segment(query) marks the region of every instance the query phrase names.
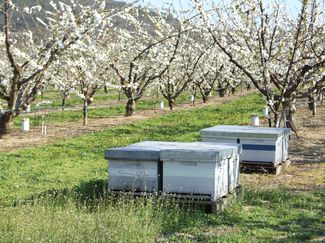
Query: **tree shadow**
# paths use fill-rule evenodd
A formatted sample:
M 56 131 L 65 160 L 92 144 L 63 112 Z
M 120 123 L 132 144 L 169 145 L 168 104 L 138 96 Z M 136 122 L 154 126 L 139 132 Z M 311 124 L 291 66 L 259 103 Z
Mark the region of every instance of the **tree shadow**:
M 87 206 L 90 210 L 107 197 L 108 193 L 108 189 L 107 180 L 99 180 L 95 180 L 85 181 L 76 186 L 71 188 L 55 189 L 50 189 L 40 193 L 32 195 L 24 199 L 20 200 L 13 201 L 9 206 L 15 207 L 26 204 L 32 205 L 44 202 L 53 206 L 58 205 L 63 205 L 69 202 L 74 202 L 77 207 L 82 206 Z
M 78 197 L 78 201 L 82 203 L 87 202 L 91 203 L 95 201 L 101 200 L 106 198 L 108 194 L 108 186 L 106 178 L 105 180 L 93 180 L 85 182 L 83 182 L 73 189 L 74 193 L 79 196 Z

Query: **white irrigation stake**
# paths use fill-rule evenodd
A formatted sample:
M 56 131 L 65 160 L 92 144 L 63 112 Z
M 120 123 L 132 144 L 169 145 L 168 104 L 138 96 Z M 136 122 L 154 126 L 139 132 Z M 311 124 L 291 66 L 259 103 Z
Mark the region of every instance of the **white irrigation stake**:
M 31 112 L 31 107 L 29 103 L 26 108 L 26 112 L 29 113 Z
M 36 109 L 34 111 L 34 126 L 32 127 L 34 127 L 33 131 L 34 135 L 36 135 L 37 129 L 37 125 L 35 124 L 38 124 L 37 115 L 37 110 L 38 106 L 36 104 Z
M 23 118 L 21 124 L 21 130 L 25 132 L 25 131 L 29 131 L 30 129 L 30 122 L 29 118 Z
M 195 96 L 193 95 L 192 94 L 191 99 L 192 105 L 195 106 Z
M 45 118 L 45 112 L 43 112 L 42 116 L 42 120 L 41 131 L 42 135 L 46 136 L 47 130 L 46 132 Z
M 253 115 L 251 116 L 251 120 L 252 126 L 258 127 L 259 125 L 260 127 L 260 120 L 258 115 Z

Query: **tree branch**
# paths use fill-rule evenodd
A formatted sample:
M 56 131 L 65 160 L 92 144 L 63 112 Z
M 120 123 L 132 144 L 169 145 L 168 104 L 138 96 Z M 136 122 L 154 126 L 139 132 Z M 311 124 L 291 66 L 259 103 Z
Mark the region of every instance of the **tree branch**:
M 259 84 L 258 82 L 249 71 L 240 64 L 239 63 L 238 61 L 234 59 L 230 52 L 228 52 L 224 46 L 219 42 L 212 29 L 210 28 L 212 27 L 208 27 L 208 29 L 213 38 L 220 49 L 229 57 L 229 61 L 231 62 L 246 74 L 251 81 L 252 81 L 255 86 L 262 94 L 266 96 L 266 90 L 262 89 Z

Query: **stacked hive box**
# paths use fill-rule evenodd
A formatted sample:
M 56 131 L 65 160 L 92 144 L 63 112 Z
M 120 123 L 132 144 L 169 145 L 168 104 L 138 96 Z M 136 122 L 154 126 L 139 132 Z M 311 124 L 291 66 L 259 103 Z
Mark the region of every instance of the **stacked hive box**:
M 149 192 L 156 192 L 160 190 L 158 183 L 161 179 L 161 172 L 159 171 L 160 165 L 159 153 L 160 153 L 159 149 L 144 147 L 140 148 L 124 147 L 106 150 L 105 157 L 109 161 L 108 174 L 108 179 L 109 189 L 115 191 L 126 191 Z
M 288 158 L 288 144 L 291 131 L 290 129 L 265 128 L 244 126 L 217 126 L 201 130 L 202 142 L 209 142 L 238 143 L 242 144 L 243 151 L 241 155 L 241 160 L 244 162 L 254 162 L 271 163 L 275 165 L 280 163 Z
M 142 142 L 130 145 L 127 147 L 138 147 L 156 149 L 160 151 L 167 150 L 183 150 L 187 148 L 191 149 L 193 151 L 188 151 L 188 155 L 185 155 L 189 163 L 192 159 L 195 162 L 202 160 L 204 158 L 191 158 L 191 154 L 197 150 L 202 149 L 210 149 L 219 151 L 225 149 L 232 149 L 232 155 L 227 159 L 215 159 L 215 161 L 220 161 L 221 164 L 219 170 L 224 170 L 224 166 L 227 165 L 227 171 L 222 175 L 228 175 L 228 193 L 232 192 L 235 188 L 239 187 L 240 183 L 240 169 L 240 156 L 239 156 L 242 151 L 241 145 L 237 144 L 222 143 L 204 142 L 205 143 L 199 142 L 186 143 L 174 142 L 144 141 L 146 142 Z M 165 159 L 159 158 L 165 162 L 169 161 L 174 158 L 168 156 L 165 152 L 163 158 Z M 192 164 L 193 166 L 198 164 Z M 167 175 L 165 172 L 165 178 Z M 164 185 L 166 189 L 166 184 L 164 184 Z M 166 180 L 163 181 L 166 183 Z
M 104 155 L 109 162 L 109 186 L 110 190 L 125 191 L 152 192 L 161 192 L 169 194 L 176 194 L 180 195 L 184 194 L 202 197 L 214 201 L 226 195 L 234 189 L 239 186 L 239 154 L 241 151 L 241 146 L 237 144 L 231 145 L 223 145 L 212 143 L 185 143 L 163 142 L 144 142 L 121 148 L 108 149 Z

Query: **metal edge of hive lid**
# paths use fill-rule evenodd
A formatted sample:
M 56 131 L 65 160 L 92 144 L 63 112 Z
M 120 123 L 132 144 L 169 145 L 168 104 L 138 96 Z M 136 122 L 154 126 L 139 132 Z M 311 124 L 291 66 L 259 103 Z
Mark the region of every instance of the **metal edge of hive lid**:
M 105 159 L 114 159 L 135 160 L 145 160 L 149 161 L 154 160 L 158 160 L 159 158 L 159 150 L 155 148 L 143 147 L 119 147 L 115 148 L 112 148 L 105 151 Z
M 214 146 L 217 148 L 215 149 L 232 148 L 233 150 L 233 154 L 241 154 L 243 149 L 242 146 L 243 148 L 242 144 L 238 143 L 232 143 L 216 142 L 199 142 L 198 144 L 200 143 L 205 145 Z
M 230 138 L 253 138 L 260 139 L 258 138 L 269 139 L 278 139 L 278 138 L 283 136 L 283 131 L 279 130 L 258 127 L 238 126 L 215 126 L 213 127 L 207 128 L 200 130 L 201 137 L 209 137 Z

